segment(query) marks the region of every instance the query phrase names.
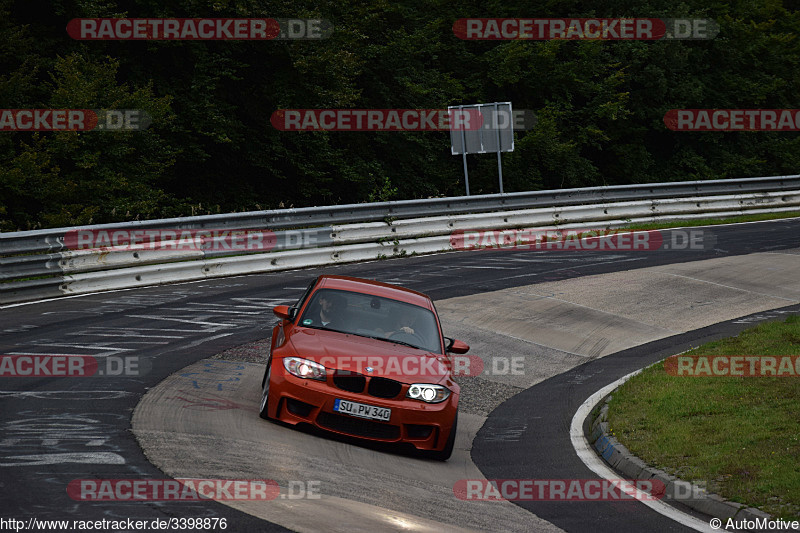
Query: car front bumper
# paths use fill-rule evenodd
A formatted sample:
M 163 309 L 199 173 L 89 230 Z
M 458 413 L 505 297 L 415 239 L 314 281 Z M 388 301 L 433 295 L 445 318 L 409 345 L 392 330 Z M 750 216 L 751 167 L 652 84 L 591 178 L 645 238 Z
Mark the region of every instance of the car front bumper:
M 272 374 L 269 396 L 269 413 L 270 417 L 289 424 L 307 423 L 326 431 L 373 441 L 407 443 L 420 450 L 439 451 L 445 447 L 458 408 L 458 395 L 452 392 L 445 401 L 435 404 L 405 398 L 408 386 L 404 386 L 395 398 L 389 399 L 369 395 L 366 389 L 360 393 L 348 391 L 337 387 L 329 375 L 326 382 L 299 378 L 284 372 Z M 358 417 L 334 411 L 334 403 L 338 399 L 391 409 L 390 419 L 386 422 Z M 282 361 L 277 360 L 273 363 L 282 365 Z

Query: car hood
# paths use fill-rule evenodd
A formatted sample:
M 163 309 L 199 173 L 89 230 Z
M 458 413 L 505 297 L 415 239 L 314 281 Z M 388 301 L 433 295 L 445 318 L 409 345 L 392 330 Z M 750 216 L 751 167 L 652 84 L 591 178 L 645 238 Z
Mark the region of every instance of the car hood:
M 407 383 L 423 382 L 430 383 L 450 382 L 450 371 L 447 365 L 448 360 L 445 356 L 406 346 L 356 335 L 309 328 L 298 328 L 286 340 L 296 355 L 323 364 L 327 368 L 360 373 L 366 375 L 384 377 Z

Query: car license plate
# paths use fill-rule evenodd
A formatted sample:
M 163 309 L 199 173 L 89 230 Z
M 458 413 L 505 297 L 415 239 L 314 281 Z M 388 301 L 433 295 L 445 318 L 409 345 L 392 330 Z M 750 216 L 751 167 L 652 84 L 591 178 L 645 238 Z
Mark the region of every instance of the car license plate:
M 333 410 L 337 412 L 347 414 L 353 416 L 371 419 L 383 421 L 390 421 L 391 409 L 374 406 L 339 399 L 335 399 Z

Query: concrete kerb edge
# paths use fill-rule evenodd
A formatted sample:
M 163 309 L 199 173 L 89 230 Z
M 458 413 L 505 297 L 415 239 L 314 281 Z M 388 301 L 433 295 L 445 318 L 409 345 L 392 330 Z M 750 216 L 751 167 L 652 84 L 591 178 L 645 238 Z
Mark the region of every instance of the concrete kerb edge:
M 736 520 L 774 520 L 772 516 L 758 509 L 727 500 L 720 495 L 706 492 L 703 488 L 680 479 L 649 465 L 633 454 L 610 433 L 608 422 L 609 402 L 613 396 L 613 391 L 598 402 L 592 409 L 583 424 L 584 433 L 587 440 L 596 453 L 613 469 L 626 479 L 635 480 L 658 480 L 664 483 L 665 494 L 662 500 L 666 503 L 678 502 L 707 515 L 725 520 L 732 518 Z M 676 499 L 671 496 L 678 490 L 685 493 L 688 489 L 693 497 Z

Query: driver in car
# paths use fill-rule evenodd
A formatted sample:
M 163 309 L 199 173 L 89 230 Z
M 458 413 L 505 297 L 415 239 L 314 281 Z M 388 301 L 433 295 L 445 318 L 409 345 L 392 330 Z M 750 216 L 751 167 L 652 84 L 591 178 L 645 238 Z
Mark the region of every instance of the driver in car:
M 343 325 L 343 318 L 342 313 L 345 307 L 344 297 L 334 294 L 330 294 L 326 293 L 321 295 L 318 302 L 318 312 L 312 314 L 310 318 L 312 319 L 314 325 L 333 329 L 337 329 Z
M 388 338 L 401 333 L 415 334 L 415 331 L 413 327 L 417 317 L 413 310 L 403 308 L 394 311 L 391 315 L 391 331 L 386 331 L 382 334 Z

